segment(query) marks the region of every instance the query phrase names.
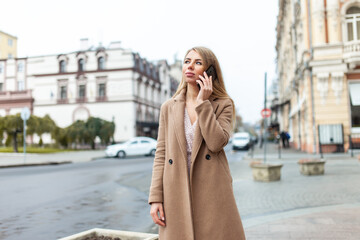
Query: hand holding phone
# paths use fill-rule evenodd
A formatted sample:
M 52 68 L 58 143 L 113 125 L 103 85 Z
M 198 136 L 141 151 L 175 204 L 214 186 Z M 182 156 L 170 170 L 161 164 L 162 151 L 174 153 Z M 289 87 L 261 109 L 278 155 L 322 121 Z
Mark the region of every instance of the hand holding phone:
M 214 82 L 217 78 L 216 70 L 215 69 L 213 65 L 210 65 L 208 69 L 207 68 L 206 73 L 208 76 L 210 80 L 210 75 L 212 78 L 212 82 Z M 199 88 L 200 91 L 201 88 L 199 84 L 197 84 Z

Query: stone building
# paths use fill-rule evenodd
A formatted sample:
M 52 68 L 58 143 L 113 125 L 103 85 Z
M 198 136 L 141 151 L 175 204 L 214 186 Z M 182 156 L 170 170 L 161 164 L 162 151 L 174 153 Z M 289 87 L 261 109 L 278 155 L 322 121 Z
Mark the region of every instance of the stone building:
M 309 152 L 319 152 L 321 147 L 322 152 L 346 151 L 349 147 L 349 138 L 350 134 L 360 133 L 360 0 L 279 0 L 279 13 L 277 21 L 277 40 L 276 45 L 278 82 L 279 88 L 277 101 L 273 102 L 272 108 L 277 117 L 280 129 L 290 132 L 293 147 Z
M 176 89 L 181 76 L 170 74 L 172 67 L 165 60 L 152 63 L 131 50 L 121 48 L 120 42 L 112 42 L 109 47 L 100 46 L 88 48 L 86 44 L 87 40 L 83 39 L 83 49 L 73 52 L 56 55 L 36 56 L 24 58 L 1 59 L 0 63 L 6 71 L 0 72 L 0 83 L 4 84 L 0 95 L 0 116 L 19 113 L 23 107 L 29 107 L 32 114 L 41 117 L 48 113 L 58 126 L 65 127 L 77 120 L 86 120 L 89 116 L 97 117 L 114 122 L 116 126 L 115 133 L 115 141 L 123 141 L 135 136 L 144 136 L 157 137 L 158 121 L 160 106 L 164 101 L 172 96 Z M 44 138 L 44 142 L 50 142 L 49 136 Z
M 11 35 L 7 33 L 0 31 L 0 59 L 9 58 L 9 59 L 18 57 L 17 56 L 17 37 Z

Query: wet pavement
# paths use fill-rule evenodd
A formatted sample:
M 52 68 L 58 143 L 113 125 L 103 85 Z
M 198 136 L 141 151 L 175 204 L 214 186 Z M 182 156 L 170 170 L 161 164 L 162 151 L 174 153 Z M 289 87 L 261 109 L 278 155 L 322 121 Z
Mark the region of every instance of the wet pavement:
M 149 214 L 150 209 L 147 200 L 151 177 L 152 157 L 142 157 L 126 159 L 99 158 L 95 161 L 83 161 L 79 163 L 49 166 L 6 168 L 0 169 L 0 239 L 56 239 L 94 228 L 99 228 L 156 233 L 158 228 L 153 224 Z M 233 178 L 233 187 L 236 200 L 244 225 L 247 239 L 360 239 L 360 189 L 357 184 L 360 180 L 360 162 L 355 158 L 351 158 L 348 154 L 326 155 L 325 176 L 304 176 L 300 174 L 297 162 L 299 158 L 319 156 L 306 154 L 294 150 L 286 149 L 282 152 L 282 158 L 278 159 L 276 145 L 268 145 L 268 162 L 279 162 L 283 164 L 281 180 L 277 182 L 265 183 L 253 181 L 249 164 L 252 160 L 245 151 L 232 152 L 229 145 L 226 150 Z M 255 148 L 254 158 L 262 157 L 262 149 Z

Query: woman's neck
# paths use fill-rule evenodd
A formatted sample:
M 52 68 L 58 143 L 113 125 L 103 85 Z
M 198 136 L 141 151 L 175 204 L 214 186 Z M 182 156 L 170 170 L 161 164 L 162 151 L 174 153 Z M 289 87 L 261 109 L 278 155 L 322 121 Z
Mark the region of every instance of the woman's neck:
M 198 84 L 189 84 L 188 82 L 187 86 L 186 99 L 186 101 L 195 102 L 199 93 L 199 89 L 197 85 Z

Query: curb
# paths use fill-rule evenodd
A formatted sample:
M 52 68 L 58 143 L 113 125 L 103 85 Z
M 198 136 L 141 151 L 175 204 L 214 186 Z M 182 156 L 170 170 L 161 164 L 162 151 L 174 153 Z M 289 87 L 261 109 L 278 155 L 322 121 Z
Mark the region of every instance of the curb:
M 52 162 L 36 163 L 22 164 L 6 165 L 0 166 L 0 168 L 7 168 L 24 167 L 41 166 L 54 165 L 69 164 L 74 162 L 71 161 L 66 161 L 62 162 Z

